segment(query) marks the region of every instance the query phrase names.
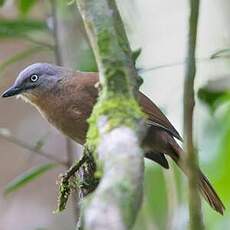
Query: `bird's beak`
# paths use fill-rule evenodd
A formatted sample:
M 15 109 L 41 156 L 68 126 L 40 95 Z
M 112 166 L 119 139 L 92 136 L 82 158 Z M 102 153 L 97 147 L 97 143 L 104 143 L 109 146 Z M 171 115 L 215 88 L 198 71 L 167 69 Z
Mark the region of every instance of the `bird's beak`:
M 22 89 L 13 85 L 13 86 L 6 90 L 1 96 L 4 97 L 9 97 L 17 95 L 21 93 Z

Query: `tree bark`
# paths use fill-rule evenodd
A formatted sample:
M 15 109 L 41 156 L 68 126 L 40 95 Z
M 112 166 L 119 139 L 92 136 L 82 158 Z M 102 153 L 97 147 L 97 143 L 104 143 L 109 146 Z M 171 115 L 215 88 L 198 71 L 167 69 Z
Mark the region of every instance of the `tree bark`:
M 133 63 L 131 57 L 131 52 L 123 24 L 114 0 L 76 0 L 81 14 L 95 55 L 99 70 L 101 89 L 100 96 L 98 101 L 89 120 L 90 127 L 87 136 L 87 146 L 93 153 L 94 158 L 96 162 L 96 171 L 94 175 L 100 175 L 101 179 L 97 188 L 92 194 L 87 197 L 83 203 L 82 222 L 81 220 L 82 228 L 88 230 L 101 230 L 106 229 L 115 230 L 121 230 L 130 229 L 134 224 L 142 199 L 144 162 L 142 150 L 140 146 L 141 140 L 144 134 L 143 125 L 143 115 L 135 97 L 138 87 L 137 81 L 138 77 Z
M 186 72 L 184 88 L 184 142 L 186 154 L 186 164 L 188 172 L 189 202 L 190 226 L 190 230 L 199 230 L 204 228 L 202 219 L 201 206 L 201 199 L 200 199 L 198 183 L 199 177 L 198 173 L 199 171 L 198 160 L 198 156 L 194 146 L 193 139 L 193 114 L 195 101 L 194 96 L 194 83 L 196 71 L 195 50 L 196 46 L 197 34 L 197 28 L 199 12 L 199 0 L 190 0 L 190 10 L 189 29 L 188 48 L 187 53 Z

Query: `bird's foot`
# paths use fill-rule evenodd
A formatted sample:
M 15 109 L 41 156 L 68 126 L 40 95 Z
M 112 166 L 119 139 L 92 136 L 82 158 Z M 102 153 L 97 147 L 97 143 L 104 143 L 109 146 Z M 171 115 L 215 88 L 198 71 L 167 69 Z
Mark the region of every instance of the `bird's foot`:
M 80 168 L 87 160 L 87 156 L 86 155 L 82 155 L 84 156 L 78 161 L 73 164 L 64 174 L 60 174 L 59 177 L 57 184 L 58 184 L 58 206 L 56 210 L 54 212 L 56 213 L 64 210 L 66 206 L 71 191 L 76 190 L 77 187 L 79 187 L 78 184 L 75 174 Z

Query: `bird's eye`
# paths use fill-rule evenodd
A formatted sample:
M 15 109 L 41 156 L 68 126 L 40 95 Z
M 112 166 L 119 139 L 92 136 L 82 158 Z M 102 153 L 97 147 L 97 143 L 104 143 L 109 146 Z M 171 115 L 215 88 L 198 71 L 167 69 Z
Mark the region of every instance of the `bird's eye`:
M 36 82 L 38 79 L 39 78 L 38 75 L 34 74 L 32 75 L 31 75 L 30 79 L 32 82 Z

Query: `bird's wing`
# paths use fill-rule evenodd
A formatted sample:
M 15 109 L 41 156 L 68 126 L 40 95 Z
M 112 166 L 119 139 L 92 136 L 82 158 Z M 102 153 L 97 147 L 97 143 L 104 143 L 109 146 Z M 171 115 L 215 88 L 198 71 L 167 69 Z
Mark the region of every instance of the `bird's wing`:
M 150 124 L 148 125 L 159 127 L 165 130 L 171 134 L 178 139 L 182 141 L 182 137 L 180 135 L 167 118 L 155 104 L 146 96 L 143 93 L 139 92 L 139 100 L 141 107 L 142 105 L 143 110 L 148 116 L 147 124 Z
M 182 140 L 182 138 L 181 137 L 177 131 L 166 117 L 154 103 L 146 96 L 143 93 L 139 92 L 139 101 L 143 109 L 143 110 L 148 116 L 147 124 L 148 124 L 152 126 L 159 127 L 165 130 L 172 135 L 180 140 Z M 87 91 L 87 93 L 92 99 L 95 98 L 95 102 L 93 99 L 93 103 L 95 103 L 98 95 L 98 89 L 95 88 L 95 83 L 98 82 L 98 73 L 85 73 L 77 72 L 77 74 L 75 74 L 75 81 L 76 79 L 78 83 L 77 85 L 84 85 L 84 92 Z M 84 84 L 79 84 L 79 81 L 84 81 Z

